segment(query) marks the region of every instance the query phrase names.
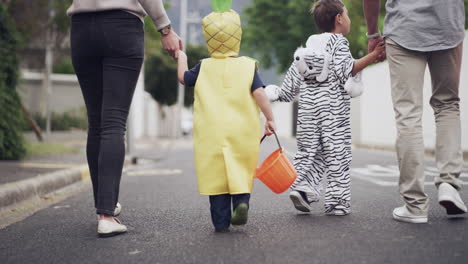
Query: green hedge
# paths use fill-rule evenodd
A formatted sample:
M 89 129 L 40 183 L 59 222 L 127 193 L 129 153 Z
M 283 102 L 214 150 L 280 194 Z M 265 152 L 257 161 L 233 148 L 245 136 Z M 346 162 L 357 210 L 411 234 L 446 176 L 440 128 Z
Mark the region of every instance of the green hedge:
M 87 122 L 86 111 L 84 107 L 76 110 L 72 110 L 62 113 L 52 113 L 51 118 L 51 131 L 67 131 L 73 129 L 78 129 L 87 130 Z M 33 118 L 39 127 L 45 132 L 46 126 L 46 118 L 39 114 L 34 114 Z M 30 124 L 25 123 L 24 130 L 31 130 Z
M 75 73 L 70 56 L 64 56 L 59 62 L 53 65 L 53 73 L 66 74 L 75 74 Z
M 16 53 L 17 43 L 17 32 L 14 23 L 9 15 L 5 4 L 0 4 L 0 160 L 16 160 L 22 158 L 26 154 L 23 136 L 22 137 L 23 119 L 21 108 L 21 102 L 16 90 L 16 86 L 18 81 L 18 62 Z

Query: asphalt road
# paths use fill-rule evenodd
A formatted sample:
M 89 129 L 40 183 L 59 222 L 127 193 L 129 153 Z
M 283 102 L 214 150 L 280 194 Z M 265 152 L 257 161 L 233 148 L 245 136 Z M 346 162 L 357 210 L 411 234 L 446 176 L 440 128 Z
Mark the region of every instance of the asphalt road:
M 129 228 L 129 233 L 120 236 L 104 239 L 96 238 L 96 223 L 90 189 L 33 215 L 0 231 L 0 263 L 302 263 L 468 263 L 468 216 L 449 219 L 436 201 L 436 192 L 429 176 L 427 190 L 431 200 L 428 224 L 418 225 L 402 223 L 392 220 L 391 211 L 401 203 L 396 186 L 397 176 L 392 174 L 397 159 L 391 153 L 361 150 L 354 150 L 352 190 L 352 214 L 342 217 L 323 215 L 323 204 L 318 203 L 311 214 L 301 214 L 295 211 L 286 193 L 279 195 L 273 193 L 257 180 L 253 191 L 248 225 L 238 228 L 231 228 L 231 233 L 215 234 L 210 221 L 208 198 L 198 194 L 193 162 L 193 153 L 189 145 L 180 144 L 167 154 L 165 159 L 156 163 L 148 162 L 129 169 L 123 177 L 120 200 L 124 208 L 120 218 Z M 272 138 L 263 148 L 262 158 L 275 146 Z M 294 141 L 288 141 L 283 143 L 290 152 L 294 152 Z M 468 203 L 468 192 L 464 189 L 461 196 Z M 468 181 L 466 171 L 463 180 Z M 428 162 L 430 168 L 434 163 Z

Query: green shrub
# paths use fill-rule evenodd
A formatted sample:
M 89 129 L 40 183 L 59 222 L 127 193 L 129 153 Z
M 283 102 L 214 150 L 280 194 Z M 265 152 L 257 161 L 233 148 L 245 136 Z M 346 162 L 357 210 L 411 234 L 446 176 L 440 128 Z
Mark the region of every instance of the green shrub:
M 87 120 L 86 116 L 76 111 L 68 111 L 61 114 L 52 113 L 51 128 L 52 130 L 63 131 L 64 131 L 72 129 L 83 129 L 83 130 L 87 129 Z
M 148 55 L 145 61 L 145 90 L 152 95 L 152 96 L 159 104 L 171 106 L 177 102 L 178 94 L 177 65 L 175 61 L 166 54 L 160 53 L 154 53 Z M 210 55 L 207 50 L 206 46 L 202 45 L 195 46 L 193 45 L 188 45 L 187 50 L 188 64 L 189 68 L 193 67 L 203 59 L 209 57 Z M 186 86 L 184 91 L 184 105 L 187 107 L 193 105 L 194 99 L 194 88 Z
M 0 160 L 17 160 L 23 158 L 26 152 L 21 128 L 23 125 L 22 114 L 19 107 L 20 105 L 20 101 L 19 96 L 15 93 L 6 93 L 4 85 L 0 84 L 0 156 Z
M 70 56 L 66 56 L 62 58 L 61 61 L 53 65 L 53 73 L 66 74 L 75 74 L 75 73 Z
M 67 111 L 63 113 L 52 113 L 51 118 L 51 131 L 67 131 L 73 129 L 78 129 L 87 130 L 87 119 L 85 109 L 84 107 L 80 109 Z M 42 130 L 46 130 L 46 118 L 37 113 L 33 115 L 33 118 L 37 124 Z M 31 130 L 31 127 L 25 121 L 24 130 Z
M 5 4 L 0 4 L 0 160 L 16 160 L 22 158 L 26 153 L 22 134 L 23 120 L 21 109 L 21 102 L 16 90 L 16 86 L 18 79 L 18 62 L 16 53 L 17 45 L 17 32 L 15 26 L 6 9 Z

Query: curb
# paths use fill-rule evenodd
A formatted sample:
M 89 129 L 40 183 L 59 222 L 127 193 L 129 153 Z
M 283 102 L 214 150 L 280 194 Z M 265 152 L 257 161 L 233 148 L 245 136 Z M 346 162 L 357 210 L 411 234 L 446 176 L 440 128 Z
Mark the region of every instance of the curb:
M 49 193 L 53 192 L 77 182 L 86 180 L 89 176 L 89 172 L 87 164 L 74 168 L 57 171 L 41 175 L 28 179 L 4 184 L 0 186 L 0 210 L 7 208 L 18 203 L 35 197 L 39 198 Z

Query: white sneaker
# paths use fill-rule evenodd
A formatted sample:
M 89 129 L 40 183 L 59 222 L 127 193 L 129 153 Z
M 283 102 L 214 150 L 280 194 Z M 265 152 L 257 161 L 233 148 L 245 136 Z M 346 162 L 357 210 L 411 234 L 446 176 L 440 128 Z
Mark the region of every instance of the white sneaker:
M 406 206 L 400 206 L 402 207 L 398 207 L 393 210 L 393 218 L 398 221 L 406 222 L 411 223 L 427 223 L 428 219 L 427 215 L 423 215 L 421 216 L 412 214 L 407 210 Z
M 308 198 L 306 197 L 305 197 L 298 191 L 297 191 L 294 190 L 289 193 L 289 196 L 293 204 L 296 209 L 302 212 L 310 212 L 311 210 L 311 209 L 310 205 L 306 199 Z
M 121 212 L 121 210 L 122 208 L 120 203 L 118 202 L 117 201 L 116 207 L 114 211 L 114 216 L 119 216 Z
M 447 183 L 442 183 L 439 185 L 438 192 L 438 198 L 439 204 L 443 206 L 445 208 L 448 215 L 454 215 L 467 213 L 467 208 L 460 196 L 458 191 L 451 185 Z
M 108 220 L 104 219 L 98 221 L 98 228 L 97 232 L 100 237 L 108 237 L 113 236 L 127 232 L 127 227 L 120 222 L 117 218 L 114 218 L 115 222 L 113 221 Z

